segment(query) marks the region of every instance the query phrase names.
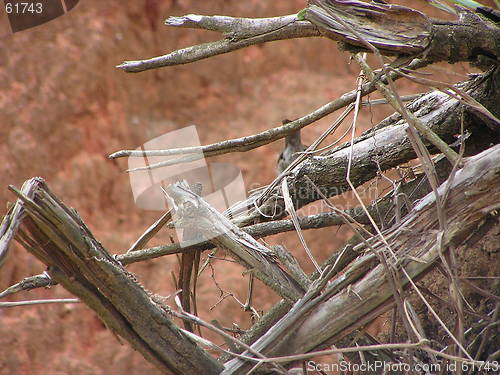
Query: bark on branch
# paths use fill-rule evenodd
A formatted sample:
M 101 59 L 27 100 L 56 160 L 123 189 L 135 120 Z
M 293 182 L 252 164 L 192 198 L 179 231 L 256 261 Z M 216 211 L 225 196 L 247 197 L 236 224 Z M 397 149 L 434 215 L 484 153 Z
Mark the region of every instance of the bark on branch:
M 355 51 L 361 49 L 365 49 L 364 43 L 346 29 L 345 25 L 352 27 L 359 35 L 378 49 L 382 55 L 408 55 L 413 56 L 425 53 L 426 59 L 435 62 L 445 61 L 451 63 L 462 61 L 474 62 L 483 57 L 487 57 L 490 61 L 489 65 L 498 65 L 500 58 L 500 28 L 492 22 L 464 8 L 459 8 L 459 20 L 452 22 L 446 22 L 438 20 L 432 20 L 419 11 L 399 5 L 367 3 L 356 0 L 311 0 L 309 6 L 305 12 L 304 18 L 317 25 L 322 35 L 343 43 L 346 49 Z
M 346 29 L 345 25 L 352 27 L 361 37 L 380 50 L 381 54 L 399 54 L 412 55 L 420 53 L 427 48 L 430 42 L 432 26 L 431 22 L 423 13 L 407 7 L 396 5 L 370 3 L 354 0 L 345 1 L 327 0 L 311 0 L 303 17 L 316 25 L 324 35 L 333 39 L 364 48 L 364 43 Z
M 343 23 L 348 24 L 379 49 L 382 54 L 395 55 L 418 56 L 425 52 L 426 58 L 433 62 L 446 61 L 450 63 L 461 61 L 475 61 L 481 57 L 487 57 L 490 61 L 489 65 L 498 64 L 500 57 L 500 28 L 488 20 L 462 8 L 459 20 L 455 22 L 445 22 L 430 19 L 420 12 L 403 6 L 369 3 L 353 0 L 346 1 L 328 0 L 312 0 L 308 8 L 296 15 L 257 19 L 222 16 L 187 15 L 180 17 L 170 17 L 165 22 L 166 26 L 176 27 L 195 28 L 221 32 L 225 38 L 218 41 L 193 46 L 174 51 L 165 55 L 148 59 L 124 62 L 116 67 L 128 72 L 138 72 L 162 67 L 189 63 L 257 44 L 286 39 L 325 36 L 343 43 L 343 48 L 357 51 L 364 45 L 344 27 Z
M 355 186 L 359 186 L 375 177 L 380 170 L 385 171 L 414 159 L 416 156 L 405 131 L 407 125 L 400 115 L 395 114 L 390 116 L 355 140 L 353 155 L 353 167 L 351 171 L 351 180 Z M 297 208 L 320 199 L 316 188 L 309 183 L 310 179 L 323 194 L 330 197 L 342 194 L 350 189 L 346 179 L 349 150 L 350 144 L 344 144 L 327 153 L 308 158 L 293 171 L 289 186 L 290 193 Z M 476 127 L 482 123 L 475 114 L 469 113 L 467 108 L 458 99 L 438 91 L 425 94 L 408 105 L 408 109 L 447 143 L 455 142 L 454 135 L 459 134 L 462 120 L 465 129 Z M 500 69 L 497 68 L 456 86 L 476 100 L 498 117 L 500 116 L 500 109 L 498 105 L 500 101 Z M 246 225 L 261 216 L 261 212 L 271 216 L 275 211 L 284 212 L 284 201 L 274 195 L 260 205 L 258 209 L 253 208 L 256 197 L 250 198 L 246 205 L 249 209 L 249 213 L 235 221 L 240 226 Z M 480 132 L 486 127 L 482 126 L 474 131 Z M 430 148 L 430 153 L 437 153 L 436 149 Z
M 222 32 L 226 38 L 221 40 L 189 47 L 174 51 L 166 55 L 143 60 L 124 62 L 116 67 L 128 72 L 138 72 L 168 66 L 185 64 L 218 55 L 230 52 L 253 45 L 272 41 L 316 36 L 320 36 L 319 32 L 315 26 L 308 22 L 297 20 L 295 15 L 291 15 L 279 17 L 257 19 L 245 18 L 237 18 L 222 16 L 187 15 L 182 17 L 170 17 L 165 22 L 167 26 L 197 28 Z

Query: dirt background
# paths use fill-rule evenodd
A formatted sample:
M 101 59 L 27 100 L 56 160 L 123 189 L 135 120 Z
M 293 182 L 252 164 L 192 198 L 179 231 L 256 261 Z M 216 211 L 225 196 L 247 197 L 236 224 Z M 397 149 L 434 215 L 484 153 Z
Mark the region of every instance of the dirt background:
M 135 148 L 155 137 L 187 125 L 196 125 L 202 143 L 206 144 L 255 133 L 279 125 L 282 119 L 300 117 L 355 87 L 358 68 L 331 41 L 319 39 L 286 41 L 252 47 L 185 66 L 173 67 L 129 75 L 114 67 L 123 61 L 157 56 L 178 48 L 217 39 L 218 34 L 196 30 L 166 28 L 162 21 L 168 16 L 192 13 L 258 17 L 297 13 L 305 4 L 300 0 L 248 1 L 141 0 L 125 2 L 118 0 L 85 0 L 65 16 L 35 28 L 0 39 L 0 214 L 4 215 L 7 201 L 13 201 L 13 195 L 6 190 L 9 183 L 19 187 L 29 177 L 40 176 L 46 179 L 51 189 L 68 205 L 77 209 L 96 237 L 112 253 L 122 253 L 161 213 L 141 210 L 134 204 L 124 159 L 109 161 L 106 156 L 117 150 Z M 0 375 L 15 374 L 155 374 L 159 373 L 137 353 L 119 342 L 87 307 L 80 304 L 52 305 L 0 309 Z M 234 322 L 244 329 L 251 325 L 250 318 L 232 297 L 221 299 L 219 287 L 244 301 L 246 284 L 241 268 L 227 262 L 219 261 L 201 277 L 198 289 L 200 316 L 215 318 L 227 326 Z M 283 143 L 277 142 L 247 153 L 226 155 L 215 160 L 236 164 L 241 168 L 247 187 L 269 183 L 275 175 L 275 161 Z M 167 296 L 174 292 L 171 274 L 178 272 L 176 257 L 166 257 L 130 266 L 144 285 L 157 294 Z M 27 276 L 44 272 L 44 266 L 16 244 L 0 274 L 0 290 Z M 308 243 L 320 262 L 350 235 L 344 228 L 330 228 L 306 234 Z M 313 270 L 293 233 L 268 238 L 270 244 L 284 244 L 294 252 L 308 271 Z M 472 69 L 465 65 L 445 66 L 432 68 L 435 77 L 446 77 L 449 82 L 463 80 Z M 14 295 L 9 300 L 71 297 L 61 286 Z M 387 107 L 362 110 L 359 132 L 371 126 L 391 112 Z M 335 118 L 330 116 L 303 131 L 304 143 L 311 143 Z M 258 290 L 256 308 L 267 310 L 277 299 L 270 291 Z M 398 84 L 404 94 L 422 89 L 407 83 Z M 169 243 L 170 232 L 164 231 L 153 244 Z

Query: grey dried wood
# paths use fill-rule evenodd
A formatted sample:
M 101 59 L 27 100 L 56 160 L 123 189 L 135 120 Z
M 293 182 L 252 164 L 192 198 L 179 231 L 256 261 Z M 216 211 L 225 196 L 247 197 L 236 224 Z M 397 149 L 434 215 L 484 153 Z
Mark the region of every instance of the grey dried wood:
M 169 186 L 166 191 L 175 203 L 177 218 L 176 225 L 194 232 L 199 233 L 211 243 L 224 249 L 238 262 L 251 271 L 254 275 L 284 298 L 290 301 L 295 301 L 303 295 L 304 291 L 298 282 L 280 266 L 273 251 L 265 246 L 243 231 L 209 205 L 200 197 L 192 192 L 186 182 L 179 182 Z
M 51 279 L 60 284 L 96 312 L 99 317 L 113 333 L 126 340 L 150 362 L 162 371 L 177 374 L 218 374 L 223 366 L 181 332 L 169 317 L 169 309 L 152 294 L 143 288 L 132 273 L 128 272 L 115 258 L 111 256 L 93 236 L 75 211 L 67 207 L 51 193 L 43 179 L 34 178 L 25 182 L 21 192 L 17 192 L 19 199 L 13 210 L 17 215 L 8 217 L 6 225 L 9 228 L 18 228 L 17 239 L 23 243 L 27 249 L 48 266 L 47 273 Z
M 435 195 L 430 193 L 422 199 L 409 215 L 404 218 L 402 222 L 384 233 L 389 245 L 395 252 L 395 258 L 388 251 L 388 247 L 379 238 L 374 238 L 370 241 L 373 251 L 389 254 L 387 260 L 399 275 L 402 286 L 408 287 L 410 281 L 401 273 L 403 267 L 411 279 L 417 279 L 427 272 L 440 261 L 440 254 L 459 244 L 472 233 L 484 219 L 491 215 L 498 215 L 497 211 L 500 207 L 500 192 L 497 188 L 500 183 L 500 145 L 496 145 L 480 154 L 466 159 L 463 168 L 458 171 L 453 180 L 444 182 L 438 189 L 441 198 L 449 188 L 448 198 L 444 205 L 447 221 L 446 231 L 441 232 L 436 212 Z M 392 306 L 393 290 L 382 265 L 372 266 L 376 258 L 367 248 L 359 247 L 356 249 L 363 255 L 350 266 L 347 271 L 330 282 L 321 295 L 316 296 L 309 290 L 277 324 L 252 345 L 252 348 L 269 357 L 299 354 L 322 348 L 337 341 L 359 327 L 365 324 Z M 234 359 L 227 362 L 223 374 L 239 374 L 249 370 L 255 364 L 239 359 Z

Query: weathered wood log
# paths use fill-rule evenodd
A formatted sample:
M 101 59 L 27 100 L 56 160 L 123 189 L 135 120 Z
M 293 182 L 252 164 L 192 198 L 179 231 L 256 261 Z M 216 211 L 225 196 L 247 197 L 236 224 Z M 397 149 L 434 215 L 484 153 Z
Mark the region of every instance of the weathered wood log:
M 309 21 L 317 26 L 322 34 L 328 37 L 366 49 L 366 45 L 360 38 L 370 43 L 383 54 L 403 54 L 412 55 L 421 53 L 429 46 L 431 38 L 432 22 L 422 13 L 413 9 L 398 5 L 374 3 L 370 3 L 354 0 L 343 1 L 329 0 L 310 0 L 304 16 Z
M 385 171 L 414 159 L 416 155 L 406 133 L 408 125 L 400 115 L 395 114 L 388 117 L 379 124 L 355 139 L 353 150 L 353 160 L 350 178 L 354 186 L 359 186 L 375 177 L 380 170 Z M 326 153 L 306 159 L 294 170 L 289 179 L 289 191 L 297 209 L 317 200 L 322 199 L 317 190 L 329 197 L 340 195 L 351 189 L 346 180 L 346 174 L 349 158 L 350 144 L 346 143 Z M 484 127 L 480 118 L 457 99 L 439 91 L 434 91 L 425 94 L 408 105 L 408 109 L 446 142 L 450 143 L 454 142 L 454 135 L 459 134 L 462 122 L 465 129 L 471 128 L 475 132 L 481 132 Z M 496 116 L 500 117 L 500 90 L 495 89 L 500 85 L 500 67 L 478 76 L 455 86 L 475 99 Z M 256 204 L 249 199 L 247 203 L 249 213 L 236 219 L 235 223 L 241 226 L 249 224 L 263 213 L 269 215 L 278 212 L 274 219 L 284 216 L 284 201 L 276 193 L 256 209 L 252 207 Z M 434 147 L 428 147 L 431 153 L 438 152 Z M 428 146 L 429 142 L 423 141 Z M 312 181 L 316 187 L 309 182 Z
M 366 41 L 376 48 L 383 55 L 399 55 L 414 56 L 424 53 L 427 59 L 433 62 L 446 61 L 451 64 L 461 61 L 468 61 L 483 65 L 482 60 L 486 58 L 488 62 L 484 61 L 484 67 L 497 65 L 500 58 L 500 28 L 493 22 L 465 8 L 458 8 L 458 21 L 442 21 L 430 18 L 414 9 L 394 4 L 369 3 L 356 0 L 310 0 L 309 5 L 303 13 L 303 17 L 317 26 L 321 35 L 342 43 L 341 48 L 352 51 L 367 50 Z
M 5 222 L 6 226 L 12 228 L 6 241 L 12 239 L 12 234 L 17 230 L 16 238 L 34 255 L 48 266 L 47 273 L 52 279 L 60 284 L 92 309 L 113 333 L 125 339 L 150 362 L 162 371 L 177 374 L 218 374 L 223 366 L 188 338 L 170 319 L 168 308 L 139 284 L 134 275 L 126 270 L 116 259 L 111 256 L 93 236 L 75 211 L 67 207 L 51 193 L 43 179 L 34 178 L 25 182 L 11 216 Z M 8 246 L 7 241 L 3 245 Z

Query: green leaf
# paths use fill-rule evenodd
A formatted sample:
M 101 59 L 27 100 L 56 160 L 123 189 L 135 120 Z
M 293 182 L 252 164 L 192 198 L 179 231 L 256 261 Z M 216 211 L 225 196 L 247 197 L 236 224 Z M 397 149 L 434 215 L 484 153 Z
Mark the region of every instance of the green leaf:
M 297 13 L 296 18 L 297 16 L 297 20 L 302 21 L 306 20 L 305 19 L 305 15 L 306 15 L 307 8 L 305 8 L 303 9 Z

